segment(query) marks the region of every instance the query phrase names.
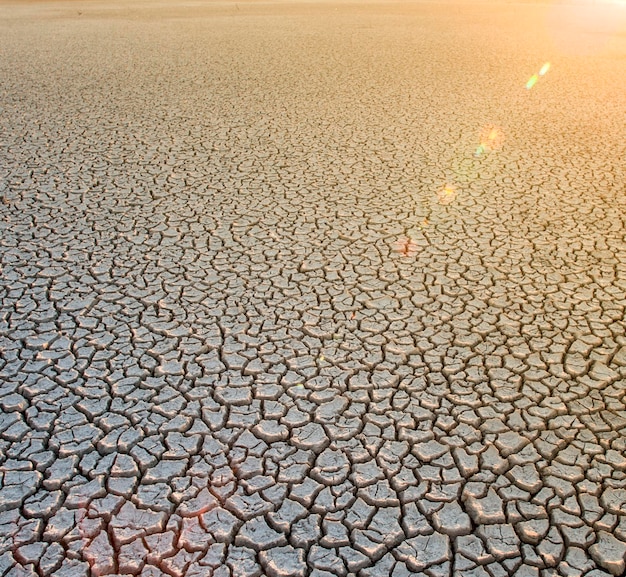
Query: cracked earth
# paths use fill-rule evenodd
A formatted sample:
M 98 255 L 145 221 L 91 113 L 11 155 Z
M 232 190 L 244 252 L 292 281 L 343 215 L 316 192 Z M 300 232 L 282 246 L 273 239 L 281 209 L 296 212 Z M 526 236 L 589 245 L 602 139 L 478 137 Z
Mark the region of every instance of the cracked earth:
M 0 5 L 0 576 L 285 577 L 604 577 L 624 575 L 626 555 L 626 228 L 624 91 L 625 23 L 623 7 L 507 4 L 210 3 L 28 3 Z

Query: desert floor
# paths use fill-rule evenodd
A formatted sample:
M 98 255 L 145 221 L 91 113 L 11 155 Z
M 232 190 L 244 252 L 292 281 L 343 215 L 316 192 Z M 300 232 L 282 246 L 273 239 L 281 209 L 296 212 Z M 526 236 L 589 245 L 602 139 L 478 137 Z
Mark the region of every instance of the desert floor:
M 625 574 L 626 545 L 626 5 L 442 2 L 75 2 L 0 2 L 0 575 L 78 577 L 92 575 L 338 577 L 600 577 Z

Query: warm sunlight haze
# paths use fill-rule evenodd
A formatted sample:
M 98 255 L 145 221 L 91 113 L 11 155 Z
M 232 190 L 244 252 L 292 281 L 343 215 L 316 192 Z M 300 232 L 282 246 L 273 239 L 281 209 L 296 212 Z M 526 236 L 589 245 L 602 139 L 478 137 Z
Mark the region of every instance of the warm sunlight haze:
M 626 3 L 601 0 L 0 0 L 0 577 L 626 577 Z

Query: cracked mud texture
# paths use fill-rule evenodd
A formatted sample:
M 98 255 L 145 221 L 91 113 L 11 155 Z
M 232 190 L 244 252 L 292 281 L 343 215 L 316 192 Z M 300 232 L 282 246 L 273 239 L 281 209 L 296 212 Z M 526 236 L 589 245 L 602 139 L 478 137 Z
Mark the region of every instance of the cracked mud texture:
M 579 6 L 456 4 L 174 4 L 72 2 L 0 6 L 0 260 L 0 575 L 78 577 L 92 575 L 283 577 L 326 576 L 603 577 L 624 575 L 626 553 L 626 323 L 624 10 L 595 5 L 595 18 Z M 484 126 L 499 126 L 503 146 L 477 157 L 474 153 Z M 548 60 L 553 66 L 529 91 L 524 84 Z

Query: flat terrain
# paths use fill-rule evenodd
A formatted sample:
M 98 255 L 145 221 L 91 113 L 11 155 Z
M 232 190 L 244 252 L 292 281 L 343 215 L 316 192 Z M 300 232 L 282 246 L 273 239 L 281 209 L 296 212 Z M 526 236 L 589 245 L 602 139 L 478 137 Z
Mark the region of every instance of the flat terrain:
M 587 5 L 358 2 L 90 2 L 0 3 L 0 576 L 323 577 L 604 577 L 624 575 L 626 551 L 626 6 Z

